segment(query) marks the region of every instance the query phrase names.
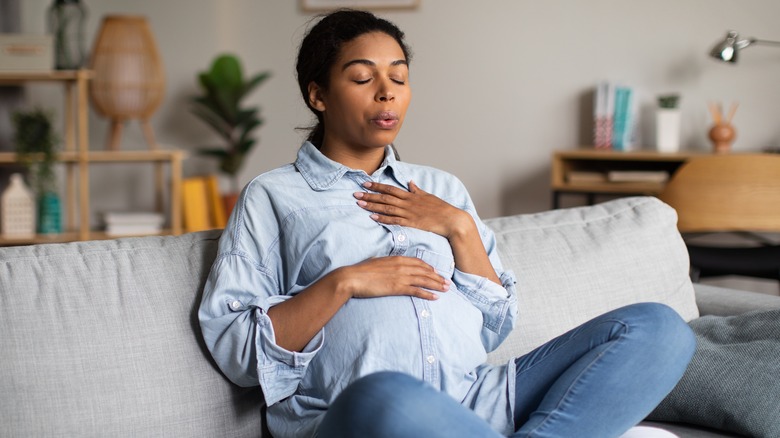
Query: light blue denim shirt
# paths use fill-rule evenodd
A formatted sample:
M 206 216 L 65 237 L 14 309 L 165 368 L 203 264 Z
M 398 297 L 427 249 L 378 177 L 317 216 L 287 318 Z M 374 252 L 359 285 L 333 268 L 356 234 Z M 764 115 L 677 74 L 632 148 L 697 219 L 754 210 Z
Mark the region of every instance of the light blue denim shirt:
M 475 411 L 501 433 L 511 433 L 514 396 L 514 360 L 503 366 L 485 365 L 486 353 L 496 348 L 512 330 L 517 311 L 513 274 L 501 266 L 492 232 L 479 219 L 463 183 L 453 176 L 437 169 L 397 161 L 388 145 L 382 166 L 372 175 L 346 167 L 325 157 L 308 141 L 299 150 L 296 162 L 260 175 L 245 187 L 220 241 L 219 251 L 208 278 L 198 316 L 208 348 L 225 375 L 240 386 L 261 386 L 268 407 L 267 418 L 270 431 L 276 438 L 312 436 L 330 403 L 351 382 L 370 373 L 389 370 L 403 372 L 422 379 Z M 278 347 L 267 310 L 305 289 L 332 270 L 371 258 L 390 255 L 416 256 L 434 267 L 440 275 L 453 280 L 452 288 L 433 301 L 404 296 L 349 300 L 300 353 Z M 411 179 L 422 189 L 473 215 L 486 249 L 503 287 L 484 278 L 456 270 L 448 239 L 436 234 L 402 226 L 381 224 L 369 218 L 370 213 L 358 206 L 353 195 L 368 180 L 407 189 Z

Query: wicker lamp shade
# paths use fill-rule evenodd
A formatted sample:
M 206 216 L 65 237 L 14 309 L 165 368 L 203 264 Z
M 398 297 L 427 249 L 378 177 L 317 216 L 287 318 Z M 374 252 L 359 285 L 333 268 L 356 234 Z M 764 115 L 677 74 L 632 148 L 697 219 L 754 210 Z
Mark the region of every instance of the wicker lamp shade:
M 155 149 L 156 145 L 148 120 L 161 104 L 165 89 L 165 80 L 161 57 L 147 20 L 144 16 L 112 15 L 104 18 L 93 48 L 91 59 L 91 68 L 94 72 L 94 77 L 90 84 L 90 95 L 92 103 L 98 113 L 110 119 L 112 124 L 108 149 L 118 149 L 123 123 L 128 120 L 136 119 L 141 121 L 149 148 Z

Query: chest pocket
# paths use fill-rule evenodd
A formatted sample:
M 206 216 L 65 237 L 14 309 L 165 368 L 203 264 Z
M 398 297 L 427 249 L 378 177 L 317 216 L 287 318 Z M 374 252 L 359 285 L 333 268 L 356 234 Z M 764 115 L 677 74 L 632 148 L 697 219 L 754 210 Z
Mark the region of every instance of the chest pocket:
M 420 259 L 433 267 L 439 275 L 441 275 L 446 278 L 452 278 L 455 266 L 454 260 L 451 256 L 437 253 L 429 250 L 421 249 L 416 249 L 416 257 Z

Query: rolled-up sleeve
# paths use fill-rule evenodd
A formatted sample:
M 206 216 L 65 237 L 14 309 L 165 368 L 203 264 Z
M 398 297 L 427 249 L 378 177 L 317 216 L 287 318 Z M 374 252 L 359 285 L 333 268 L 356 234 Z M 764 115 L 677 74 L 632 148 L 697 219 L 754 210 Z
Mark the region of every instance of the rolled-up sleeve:
M 492 351 L 498 347 L 509 334 L 514 327 L 518 310 L 517 297 L 515 288 L 516 280 L 512 271 L 503 268 L 499 255 L 494 234 L 491 229 L 484 224 L 477 214 L 473 204 L 464 187 L 463 192 L 465 197 L 462 201 L 463 209 L 470 213 L 475 221 L 486 252 L 491 263 L 500 280 L 501 284 L 497 284 L 487 278 L 463 272 L 456 268 L 453 277 L 453 283 L 458 289 L 483 315 L 482 343 L 488 352 Z
M 309 363 L 323 343 L 322 331 L 300 352 L 286 350 L 276 344 L 274 330 L 267 312 L 270 307 L 291 297 L 278 295 L 276 283 L 271 276 L 249 258 L 243 254 L 228 253 L 218 257 L 213 266 L 204 289 L 204 294 L 199 313 L 199 319 L 206 345 L 222 371 L 231 381 L 240 386 L 261 386 L 266 402 L 270 405 L 293 394 Z

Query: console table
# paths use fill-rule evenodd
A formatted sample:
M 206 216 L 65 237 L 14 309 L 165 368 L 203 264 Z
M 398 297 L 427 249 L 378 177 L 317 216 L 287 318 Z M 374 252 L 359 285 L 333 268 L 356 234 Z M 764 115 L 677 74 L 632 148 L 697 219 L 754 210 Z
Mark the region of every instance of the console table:
M 573 194 L 585 196 L 589 205 L 593 204 L 597 195 L 616 195 L 621 196 L 644 195 L 658 195 L 667 183 L 661 176 L 665 174 L 669 177 L 686 161 L 697 156 L 710 155 L 706 152 L 663 153 L 652 151 L 621 151 L 584 149 L 554 151 L 552 158 L 551 180 L 552 196 L 552 208 L 559 208 L 561 194 Z M 610 178 L 613 174 L 616 178 Z

